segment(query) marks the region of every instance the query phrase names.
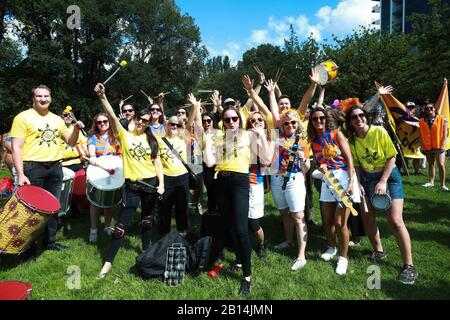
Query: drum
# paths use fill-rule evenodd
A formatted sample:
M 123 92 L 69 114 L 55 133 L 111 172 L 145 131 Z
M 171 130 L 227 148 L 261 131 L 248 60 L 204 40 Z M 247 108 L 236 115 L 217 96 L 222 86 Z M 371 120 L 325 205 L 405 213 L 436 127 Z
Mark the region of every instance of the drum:
M 72 195 L 73 183 L 75 175 L 75 173 L 71 170 L 65 167 L 62 168 L 63 172 L 63 181 L 61 189 L 61 193 L 60 200 L 61 210 L 58 215 L 61 216 L 66 215 L 70 208 L 70 206 Z
M 317 66 L 316 67 L 319 73 L 319 85 L 323 85 L 336 79 L 338 74 L 338 68 L 339 68 L 336 63 L 331 60 L 329 60 L 322 63 Z
M 77 201 L 81 199 L 86 198 L 86 169 L 82 169 L 78 170 L 75 174 L 74 178 L 72 196 L 74 201 Z
M 59 212 L 61 208 L 58 199 L 49 192 L 39 187 L 30 185 L 18 186 L 17 192 L 13 196 L 0 211 L 0 253 L 8 253 L 17 254 L 25 250 L 30 243 L 45 225 L 50 216 Z
M 381 195 L 373 194 L 370 200 L 374 209 L 382 211 L 387 211 L 391 206 L 391 197 L 387 194 Z
M 2 281 L 0 284 L 0 300 L 27 300 L 28 296 L 31 295 L 32 289 L 32 285 L 31 283 L 16 281 Z
M 122 200 L 122 188 L 125 181 L 123 171 L 123 163 L 121 157 L 107 155 L 98 158 L 97 161 L 99 166 L 90 165 L 87 170 L 86 177 L 86 195 L 89 201 L 94 205 L 101 208 L 109 208 L 118 206 Z M 108 169 L 114 169 L 114 174 L 109 173 L 100 167 Z

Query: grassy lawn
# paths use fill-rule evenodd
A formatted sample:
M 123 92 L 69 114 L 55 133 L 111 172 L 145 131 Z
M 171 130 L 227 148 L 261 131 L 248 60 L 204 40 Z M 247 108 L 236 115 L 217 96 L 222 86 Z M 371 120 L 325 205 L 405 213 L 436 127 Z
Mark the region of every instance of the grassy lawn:
M 414 286 L 401 285 L 397 280 L 401 259 L 395 240 L 382 213 L 378 214 L 378 222 L 387 259 L 384 263 L 379 265 L 381 272 L 381 289 L 367 289 L 367 281 L 370 274 L 366 271 L 373 263 L 365 257 L 372 249 L 366 237 L 361 246 L 350 248 L 350 263 L 347 275 L 341 278 L 334 273 L 335 263 L 322 261 L 319 254 L 326 246 L 317 201 L 314 207 L 316 226 L 310 227 L 307 249 L 308 264 L 298 272 L 290 271 L 291 264 L 296 255 L 297 247 L 279 253 L 272 250 L 273 246 L 283 240 L 281 222 L 270 195 L 266 195 L 266 216 L 261 220 L 270 249 L 267 259 L 261 260 L 252 252 L 253 275 L 252 280 L 252 292 L 248 299 L 260 300 L 341 299 L 371 300 L 380 299 L 450 299 L 450 193 L 442 193 L 437 189 L 424 189 L 420 185 L 426 182 L 425 172 L 420 176 L 412 176 L 410 180 L 404 177 L 404 184 L 406 193 L 404 218 L 412 239 L 414 261 L 420 275 Z M 58 233 L 58 240 L 71 248 L 62 252 L 45 251 L 34 260 L 19 262 L 16 256 L 2 255 L 0 265 L 0 280 L 17 280 L 31 282 L 33 286 L 32 299 L 147 299 L 189 300 L 242 299 L 237 295 L 241 274 L 230 271 L 229 265 L 233 260 L 233 254 L 226 252 L 225 267 L 217 278 L 211 279 L 205 273 L 195 278 L 187 275 L 181 287 L 167 287 L 159 281 L 143 281 L 132 273 L 135 258 L 140 251 L 140 240 L 136 223 L 130 232 L 114 263 L 111 273 L 103 280 L 95 279 L 102 265 L 102 258 L 106 253 L 108 240 L 101 232 L 98 245 L 87 244 L 90 216 L 86 213 L 76 218 L 69 219 L 71 230 L 61 229 Z M 71 274 L 67 268 L 71 266 L 79 266 L 81 273 L 81 288 L 70 290 L 66 285 Z M 198 232 L 200 220 L 198 214 L 191 214 L 194 230 Z M 0 176 L 7 174 L 2 170 Z M 449 160 L 447 166 L 450 173 Z

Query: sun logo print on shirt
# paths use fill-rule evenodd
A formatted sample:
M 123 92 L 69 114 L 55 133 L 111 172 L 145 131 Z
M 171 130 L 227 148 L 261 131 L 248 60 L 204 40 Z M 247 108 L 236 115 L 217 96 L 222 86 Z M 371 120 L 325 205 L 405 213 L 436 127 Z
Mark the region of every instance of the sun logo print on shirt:
M 374 161 L 379 159 L 378 152 L 376 151 L 372 152 L 367 148 L 365 148 L 365 156 L 361 157 L 369 164 L 373 164 L 374 162 Z
M 132 157 L 138 161 L 142 160 L 146 160 L 146 157 L 151 155 L 151 149 L 150 147 L 146 148 L 143 147 L 141 141 L 139 144 L 135 144 L 133 141 L 132 146 L 133 147 L 129 149 L 129 151 Z
M 39 145 L 41 145 L 45 143 L 49 147 L 51 147 L 51 144 L 57 145 L 56 139 L 57 135 L 58 129 L 52 129 L 50 128 L 48 123 L 47 123 L 45 128 L 43 129 L 38 129 L 39 133 L 39 136 L 35 139 L 39 139 Z
M 166 147 L 160 149 L 161 151 L 160 156 L 162 160 L 167 161 L 170 159 L 172 159 L 177 158 L 173 152 Z M 180 147 L 176 145 L 172 146 L 174 147 L 175 151 L 177 151 L 180 156 L 182 154 L 182 150 L 180 150 Z
M 323 147 L 322 150 L 323 157 L 328 160 L 333 159 L 338 153 L 337 149 L 335 145 L 326 143 Z

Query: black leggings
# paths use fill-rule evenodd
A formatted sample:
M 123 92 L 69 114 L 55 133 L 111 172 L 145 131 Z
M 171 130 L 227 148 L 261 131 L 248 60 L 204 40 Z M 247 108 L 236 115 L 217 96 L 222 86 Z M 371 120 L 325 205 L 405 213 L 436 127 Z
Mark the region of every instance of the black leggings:
M 214 181 L 215 167 L 210 167 L 212 168 L 207 167 L 203 162 L 203 179 L 205 186 L 207 190 L 208 202 L 208 213 L 212 213 L 216 212 L 217 208 L 216 191 L 215 193 L 214 186 Z
M 140 203 L 142 208 L 141 213 L 141 237 L 143 250 L 147 249 L 150 243 L 151 237 L 151 227 L 144 227 L 142 222 L 147 221 L 155 222 L 152 216 L 153 209 L 158 195 L 156 192 L 151 193 L 141 190 L 131 190 L 126 184 L 125 188 L 123 206 L 119 214 L 118 219 L 111 243 L 106 258 L 106 262 L 110 262 L 112 263 L 117 253 L 123 242 L 123 239 L 127 230 L 131 225 L 137 209 Z M 157 187 L 157 179 L 155 178 L 143 180 L 153 186 Z
M 257 232 L 261 227 L 260 224 L 260 219 L 253 219 L 249 218 L 248 220 L 248 224 L 249 230 L 252 234 Z
M 176 223 L 178 232 L 184 232 L 188 230 L 189 226 L 188 204 L 189 184 L 189 178 L 188 173 L 174 177 L 164 175 L 164 184 L 165 190 L 162 201 L 159 202 L 160 216 L 160 233 L 165 234 L 170 233 L 171 226 L 172 208 L 175 203 Z
M 235 246 L 236 253 L 236 257 L 242 259 L 243 271 L 243 277 L 251 276 L 251 244 L 248 226 L 249 196 L 249 182 L 247 174 L 231 172 L 219 172 L 218 177 L 215 181 L 215 189 L 221 191 L 217 193 L 217 202 L 220 214 L 224 217 L 224 230 L 231 232 L 231 236 Z M 222 238 L 217 240 L 222 244 L 222 249 L 225 242 L 225 238 L 226 234 L 222 234 Z

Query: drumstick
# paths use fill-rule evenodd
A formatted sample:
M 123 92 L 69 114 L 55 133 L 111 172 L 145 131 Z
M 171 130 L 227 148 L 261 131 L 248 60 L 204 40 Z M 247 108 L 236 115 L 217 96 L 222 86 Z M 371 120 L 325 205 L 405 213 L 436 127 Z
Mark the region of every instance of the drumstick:
M 161 96 L 165 97 L 165 96 L 170 94 L 170 92 L 166 92 L 161 94 L 163 95 Z M 160 95 L 153 97 L 153 99 L 156 99 L 160 97 Z
M 254 65 L 253 66 L 253 67 L 258 74 L 262 74 L 262 72 L 256 64 Z
M 124 102 L 131 98 L 132 97 L 134 96 L 132 95 L 130 95 L 130 96 L 123 100 L 123 102 Z
M 140 92 L 144 94 L 148 99 L 149 97 L 144 91 L 140 90 Z
M 100 168 L 104 170 L 110 174 L 111 175 L 113 175 L 115 173 L 115 169 L 110 169 L 106 168 L 101 165 L 97 163 L 98 164 L 93 165 Z M 83 156 L 83 160 L 84 159 L 88 161 L 91 160 L 85 156 Z
M 284 68 L 283 66 L 281 69 L 277 69 L 277 73 L 275 79 L 275 83 L 278 83 L 280 81 Z
M 124 60 L 120 62 L 120 66 L 114 71 L 108 79 L 103 82 L 103 85 L 106 85 L 107 82 L 112 79 L 115 75 L 121 68 L 125 68 L 127 66 L 127 62 Z

